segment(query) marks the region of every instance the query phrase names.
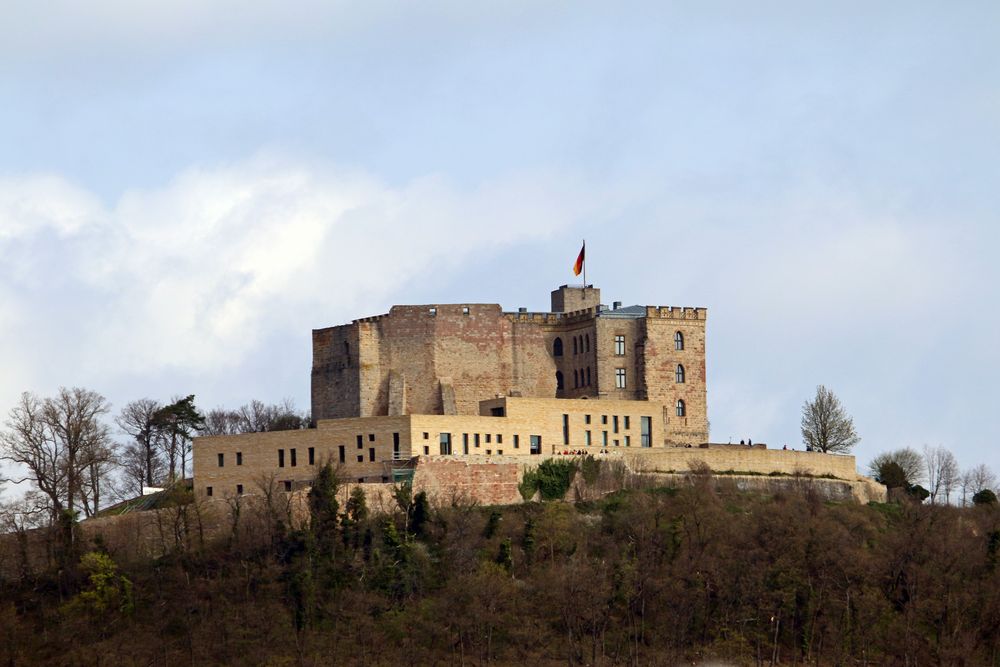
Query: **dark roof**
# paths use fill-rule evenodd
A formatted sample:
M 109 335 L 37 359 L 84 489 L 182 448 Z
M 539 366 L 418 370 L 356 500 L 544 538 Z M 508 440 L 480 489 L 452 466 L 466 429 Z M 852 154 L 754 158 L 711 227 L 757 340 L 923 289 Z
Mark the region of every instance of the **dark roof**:
M 635 305 L 624 307 L 620 307 L 617 309 L 610 309 L 602 305 L 601 309 L 599 313 L 599 317 L 621 318 L 638 318 L 646 316 L 646 307 L 641 305 Z

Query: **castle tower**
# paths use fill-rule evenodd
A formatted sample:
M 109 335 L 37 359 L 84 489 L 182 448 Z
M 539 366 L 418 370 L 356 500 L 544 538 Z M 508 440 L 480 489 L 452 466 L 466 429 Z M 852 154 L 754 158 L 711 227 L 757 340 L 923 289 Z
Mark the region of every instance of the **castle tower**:
M 563 285 L 551 292 L 551 312 L 558 313 L 572 312 L 597 307 L 600 303 L 600 290 L 592 285 L 574 286 Z

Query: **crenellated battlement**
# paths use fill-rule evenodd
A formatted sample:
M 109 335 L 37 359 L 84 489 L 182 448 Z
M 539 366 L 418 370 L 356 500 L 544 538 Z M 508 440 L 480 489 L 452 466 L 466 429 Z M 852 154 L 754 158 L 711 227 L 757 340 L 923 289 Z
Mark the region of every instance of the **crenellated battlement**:
M 684 320 L 699 320 L 703 321 L 707 319 L 707 309 L 702 307 L 657 306 L 646 306 L 646 317 L 650 318 Z

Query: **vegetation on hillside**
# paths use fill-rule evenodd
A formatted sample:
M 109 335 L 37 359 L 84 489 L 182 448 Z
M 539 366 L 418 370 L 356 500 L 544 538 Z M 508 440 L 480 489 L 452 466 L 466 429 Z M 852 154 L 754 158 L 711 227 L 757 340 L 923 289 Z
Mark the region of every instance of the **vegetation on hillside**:
M 709 655 L 744 663 L 1000 665 L 1000 509 L 991 501 L 965 508 L 917 503 L 904 494 L 899 502 L 870 506 L 827 504 L 807 493 L 772 497 L 720 492 L 707 480 L 695 477 L 686 488 L 629 490 L 587 503 L 529 503 L 511 507 L 434 506 L 401 486 L 394 514 L 375 515 L 357 490 L 339 503 L 334 478 L 326 470 L 309 499 L 310 520 L 296 531 L 275 507 L 260 510 L 271 531 L 235 531 L 225 539 L 177 550 L 152 561 L 124 563 L 97 543 L 80 545 L 72 568 L 3 581 L 0 594 L 0 664 L 238 665 L 417 664 L 668 664 Z

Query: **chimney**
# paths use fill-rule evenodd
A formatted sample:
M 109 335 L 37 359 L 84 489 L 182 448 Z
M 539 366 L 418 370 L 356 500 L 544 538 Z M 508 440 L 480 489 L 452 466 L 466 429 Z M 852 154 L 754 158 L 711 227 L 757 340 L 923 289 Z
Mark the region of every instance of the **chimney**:
M 622 307 L 622 302 L 618 301 L 614 301 L 613 304 L 613 310 L 617 310 Z

